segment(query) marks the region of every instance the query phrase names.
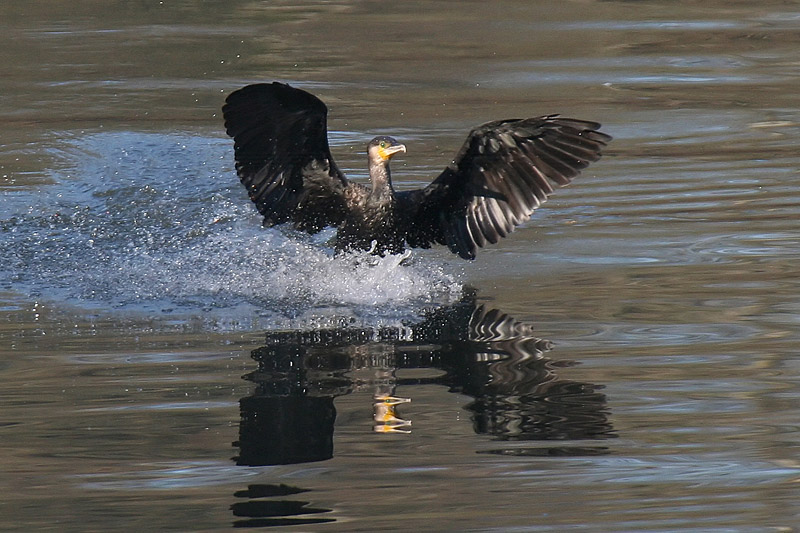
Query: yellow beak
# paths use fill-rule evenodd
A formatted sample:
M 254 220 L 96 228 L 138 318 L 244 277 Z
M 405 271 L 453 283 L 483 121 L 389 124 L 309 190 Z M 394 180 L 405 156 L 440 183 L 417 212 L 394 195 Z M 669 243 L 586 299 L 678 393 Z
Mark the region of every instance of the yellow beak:
M 397 144 L 384 148 L 378 147 L 378 153 L 381 158 L 385 161 L 389 160 L 397 153 L 402 152 L 406 153 L 406 147 L 402 144 Z

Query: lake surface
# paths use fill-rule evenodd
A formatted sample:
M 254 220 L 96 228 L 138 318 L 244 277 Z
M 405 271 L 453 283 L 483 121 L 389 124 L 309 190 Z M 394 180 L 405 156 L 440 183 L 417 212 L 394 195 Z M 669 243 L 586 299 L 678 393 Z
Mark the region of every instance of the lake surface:
M 272 2 L 83 2 L 75 4 L 32 1 L 0 6 L 0 119 L 3 123 L 0 180 L 0 529 L 11 531 L 219 531 L 238 527 L 317 531 L 794 531 L 800 521 L 800 149 L 800 7 L 787 2 Z M 232 142 L 224 135 L 220 109 L 226 94 L 247 83 L 282 80 L 318 94 L 329 106 L 330 139 L 338 164 L 351 178 L 366 178 L 365 143 L 376 134 L 392 134 L 409 148 L 392 163 L 397 188 L 417 187 L 434 178 L 453 156 L 471 127 L 489 120 L 554 113 L 601 122 L 614 139 L 602 160 L 557 194 L 514 234 L 465 263 L 443 249 L 415 251 L 407 258 L 332 257 L 327 233 L 311 238 L 283 228 L 263 228 L 233 170 Z

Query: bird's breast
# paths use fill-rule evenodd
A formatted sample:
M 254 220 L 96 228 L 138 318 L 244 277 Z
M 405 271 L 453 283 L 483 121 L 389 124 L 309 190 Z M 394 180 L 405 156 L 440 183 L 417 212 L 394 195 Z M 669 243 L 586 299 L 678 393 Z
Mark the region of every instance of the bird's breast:
M 379 253 L 389 252 L 394 253 L 402 251 L 404 242 L 404 234 L 398 223 L 394 202 L 371 202 L 367 201 L 352 207 L 344 223 L 339 229 L 337 240 L 338 247 L 345 248 L 372 249 L 375 243 L 375 250 Z

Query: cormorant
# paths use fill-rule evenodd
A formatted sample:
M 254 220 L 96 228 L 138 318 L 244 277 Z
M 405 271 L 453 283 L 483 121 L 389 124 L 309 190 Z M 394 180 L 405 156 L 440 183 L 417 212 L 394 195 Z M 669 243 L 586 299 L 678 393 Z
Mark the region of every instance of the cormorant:
M 499 241 L 530 216 L 557 186 L 566 185 L 590 163 L 597 160 L 611 137 L 598 131 L 599 123 L 547 115 L 533 118 L 492 121 L 474 128 L 452 162 L 426 188 L 397 192 L 393 189 L 389 165 L 391 158 L 407 148 L 390 136 L 375 137 L 367 146 L 371 187 L 347 180 L 332 158 L 327 137 L 327 108 L 321 100 L 305 91 L 278 82 L 249 85 L 229 94 L 222 109 L 227 133 L 233 138 L 237 174 L 268 226 L 289 222 L 299 229 L 313 234 L 328 226 L 338 227 L 335 250 L 367 249 L 380 254 L 402 252 L 406 246 L 428 248 L 435 243 L 443 244 L 464 259 L 475 259 L 476 248 Z

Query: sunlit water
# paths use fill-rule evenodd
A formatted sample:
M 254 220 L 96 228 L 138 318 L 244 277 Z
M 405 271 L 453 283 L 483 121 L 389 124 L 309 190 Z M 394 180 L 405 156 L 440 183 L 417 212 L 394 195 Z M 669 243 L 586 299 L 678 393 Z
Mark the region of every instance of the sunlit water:
M 0 6 L 0 116 L 4 124 L 0 174 L 0 529 L 21 531 L 222 530 L 239 527 L 324 531 L 793 531 L 799 522 L 800 243 L 798 50 L 800 14 L 788 3 L 561 2 L 425 3 L 205 3 L 192 2 L 43 4 L 26 2 Z M 219 109 L 226 94 L 247 82 L 285 80 L 317 93 L 329 104 L 332 147 L 340 167 L 357 180 L 365 177 L 364 143 L 375 134 L 393 134 L 410 149 L 392 164 L 398 188 L 418 187 L 441 171 L 472 126 L 493 119 L 557 112 L 601 122 L 614 139 L 605 157 L 536 213 L 533 221 L 468 264 L 439 249 L 383 258 L 332 255 L 327 232 L 310 238 L 285 228 L 264 228 L 234 174 L 231 142 L 223 134 Z
M 184 316 L 203 314 L 211 327 L 279 328 L 323 325 L 328 321 L 371 320 L 375 323 L 414 317 L 423 306 L 452 302 L 462 295 L 458 269 L 447 268 L 433 260 L 418 261 L 410 254 L 380 258 L 367 254 L 333 255 L 329 231 L 313 237 L 286 229 L 265 230 L 240 185 L 230 178 L 230 143 L 210 137 L 123 133 L 83 134 L 64 149 L 66 156 L 57 185 L 46 189 L 33 200 L 30 195 L 10 195 L 2 202 L 11 216 L 4 218 L 1 254 L 7 260 L 0 281 L 7 289 L 25 287 L 30 295 L 50 300 L 55 296 L 72 304 L 124 312 Z

